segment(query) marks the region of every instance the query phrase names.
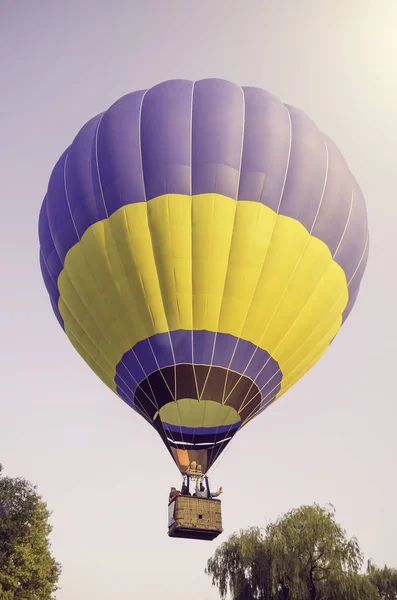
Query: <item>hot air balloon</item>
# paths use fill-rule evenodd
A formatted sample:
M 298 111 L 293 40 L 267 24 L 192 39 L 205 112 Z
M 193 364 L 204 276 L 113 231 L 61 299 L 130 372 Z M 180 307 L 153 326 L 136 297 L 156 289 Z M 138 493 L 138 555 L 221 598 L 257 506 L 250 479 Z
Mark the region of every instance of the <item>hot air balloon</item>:
M 103 382 L 157 431 L 182 474 L 195 462 L 204 476 L 239 430 L 288 390 L 320 359 L 348 316 L 356 300 L 368 257 L 368 227 L 363 194 L 337 147 L 302 111 L 283 103 L 265 90 L 216 79 L 195 81 L 173 80 L 125 95 L 104 112 L 87 122 L 54 167 L 39 217 L 40 264 L 55 316 L 76 350 Z

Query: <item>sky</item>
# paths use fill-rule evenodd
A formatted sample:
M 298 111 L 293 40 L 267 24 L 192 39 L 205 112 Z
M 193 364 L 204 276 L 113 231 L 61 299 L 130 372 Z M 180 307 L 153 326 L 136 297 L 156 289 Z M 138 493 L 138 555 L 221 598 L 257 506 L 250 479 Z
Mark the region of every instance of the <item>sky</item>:
M 396 396 L 394 387 L 397 287 L 396 274 L 397 178 L 395 143 L 397 136 L 397 5 L 395 0 L 250 0 L 244 2 L 163 0 L 128 1 L 124 0 L 0 0 L 0 164 L 2 187 L 0 231 L 1 331 L 0 459 L 8 476 L 24 476 L 36 484 L 52 512 L 51 549 L 63 568 L 57 600 L 87 600 L 173 599 L 214 600 L 219 595 L 204 571 L 207 559 L 229 534 L 250 525 L 264 526 L 289 509 L 314 502 L 335 504 L 337 518 L 350 535 L 356 535 L 367 559 L 397 567 L 395 545 L 397 536 L 396 429 Z M 236 437 L 212 473 L 212 486 L 224 485 L 223 506 L 224 533 L 214 543 L 171 539 L 167 535 L 167 497 L 170 485 L 180 485 L 179 473 L 156 432 L 104 385 L 76 353 L 53 316 L 39 269 L 37 224 L 39 211 L 53 165 L 84 123 L 126 93 L 172 78 L 198 79 L 217 76 L 239 84 L 262 87 L 289 104 L 304 110 L 341 149 L 366 198 L 371 240 L 370 258 L 355 308 L 324 357 L 291 390 Z

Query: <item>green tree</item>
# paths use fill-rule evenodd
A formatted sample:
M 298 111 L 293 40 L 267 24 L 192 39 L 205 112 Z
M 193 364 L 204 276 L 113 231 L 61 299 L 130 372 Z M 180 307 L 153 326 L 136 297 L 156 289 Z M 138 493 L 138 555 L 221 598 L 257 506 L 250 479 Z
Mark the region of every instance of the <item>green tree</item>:
M 2 508 L 0 516 L 0 596 L 1 600 L 52 600 L 57 589 L 57 584 L 61 570 L 60 566 L 51 555 L 49 537 L 52 528 L 48 521 L 50 514 L 45 503 L 37 492 L 36 487 L 23 478 L 12 478 L 3 476 L 0 464 L 0 504 Z
M 369 561 L 367 570 L 368 578 L 377 590 L 378 596 L 381 600 L 397 600 L 397 570 L 386 566 L 382 569 L 377 568 L 371 561 Z
M 304 598 L 310 600 L 315 600 L 324 595 L 324 585 L 331 577 L 338 578 L 345 572 L 357 573 L 362 564 L 362 557 L 356 538 L 347 539 L 344 531 L 336 521 L 333 507 L 322 508 L 317 505 L 307 506 L 291 511 L 275 523 L 268 526 L 266 533 L 266 543 L 269 547 L 272 558 L 274 578 L 273 587 L 277 582 L 281 582 L 288 587 L 289 593 L 287 597 L 293 600 L 300 600 Z
M 233 600 L 248 600 L 255 599 L 260 600 L 269 598 L 269 586 L 271 589 L 271 559 L 268 546 L 264 542 L 261 530 L 253 527 L 234 534 L 215 551 L 215 555 L 208 560 L 206 572 L 212 577 L 212 581 L 219 589 L 221 597 L 225 598 L 229 590 Z
M 252 528 L 234 534 L 216 550 L 214 555 L 208 560 L 206 572 L 218 588 L 222 599 L 229 591 L 233 600 L 380 600 L 397 600 L 397 596 L 393 594 L 396 571 L 379 572 L 376 568 L 366 574 L 361 574 L 363 559 L 357 540 L 347 538 L 346 533 L 335 519 L 335 509 L 331 506 L 321 507 L 315 504 L 291 511 L 264 529 Z
M 325 583 L 323 590 L 323 598 L 326 600 L 379 600 L 379 596 L 368 576 L 357 573 L 342 573 L 344 574 L 334 577 L 330 577 Z

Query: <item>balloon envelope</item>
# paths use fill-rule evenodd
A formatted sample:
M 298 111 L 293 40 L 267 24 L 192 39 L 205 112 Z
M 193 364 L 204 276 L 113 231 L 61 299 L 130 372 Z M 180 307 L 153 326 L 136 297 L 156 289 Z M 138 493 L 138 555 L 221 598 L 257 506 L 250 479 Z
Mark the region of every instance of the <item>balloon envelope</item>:
M 55 315 L 76 350 L 103 381 L 157 430 L 182 473 L 194 459 L 207 471 L 239 429 L 265 409 L 306 373 L 325 352 L 355 303 L 368 256 L 368 234 L 366 212 L 362 193 L 338 149 L 305 114 L 258 88 L 243 88 L 222 79 L 166 81 L 148 90 L 128 94 L 85 125 L 54 167 L 40 214 L 39 227 L 41 268 Z

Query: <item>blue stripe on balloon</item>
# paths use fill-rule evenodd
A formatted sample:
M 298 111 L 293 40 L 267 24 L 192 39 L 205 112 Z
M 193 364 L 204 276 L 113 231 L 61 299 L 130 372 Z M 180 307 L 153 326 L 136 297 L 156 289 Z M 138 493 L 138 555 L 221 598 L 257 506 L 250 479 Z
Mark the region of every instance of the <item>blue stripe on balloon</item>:
M 132 399 L 135 391 L 141 382 L 160 368 L 170 367 L 179 364 L 212 365 L 219 367 L 228 368 L 230 363 L 233 371 L 251 378 L 260 387 L 265 386 L 265 390 L 269 392 L 279 385 L 282 377 L 278 364 L 267 352 L 247 341 L 228 334 L 216 333 L 216 350 L 213 354 L 215 333 L 203 330 L 190 331 L 186 330 L 179 330 L 168 333 L 157 334 L 136 344 L 133 348 L 125 353 L 116 368 L 115 382 L 118 386 L 122 381 L 124 388 L 127 384 Z M 192 364 L 192 349 L 194 360 Z
M 196 364 L 204 364 L 208 365 L 211 364 L 211 361 L 215 339 L 215 332 L 208 331 L 204 330 L 193 330 L 193 362 Z
M 242 424 L 239 422 L 232 425 L 224 425 L 217 427 L 199 427 L 195 428 L 193 427 L 177 426 L 162 422 L 165 430 L 181 435 L 181 434 L 190 435 L 212 435 L 219 435 L 224 433 L 228 433 L 233 434 Z
M 227 334 L 221 334 L 217 333 L 216 339 L 213 360 L 214 365 L 228 368 L 232 359 L 233 353 L 239 340 L 234 336 Z M 244 350 L 241 355 L 240 362 L 236 364 L 238 372 L 241 372 L 241 368 L 246 366 L 248 361 L 247 355 L 247 351 L 250 347 L 255 348 L 252 344 L 247 346 L 248 342 L 243 344 Z M 261 354 L 263 355 L 262 350 Z
M 176 364 L 188 363 L 188 364 L 193 362 L 193 332 L 184 330 L 171 331 L 170 335 Z

